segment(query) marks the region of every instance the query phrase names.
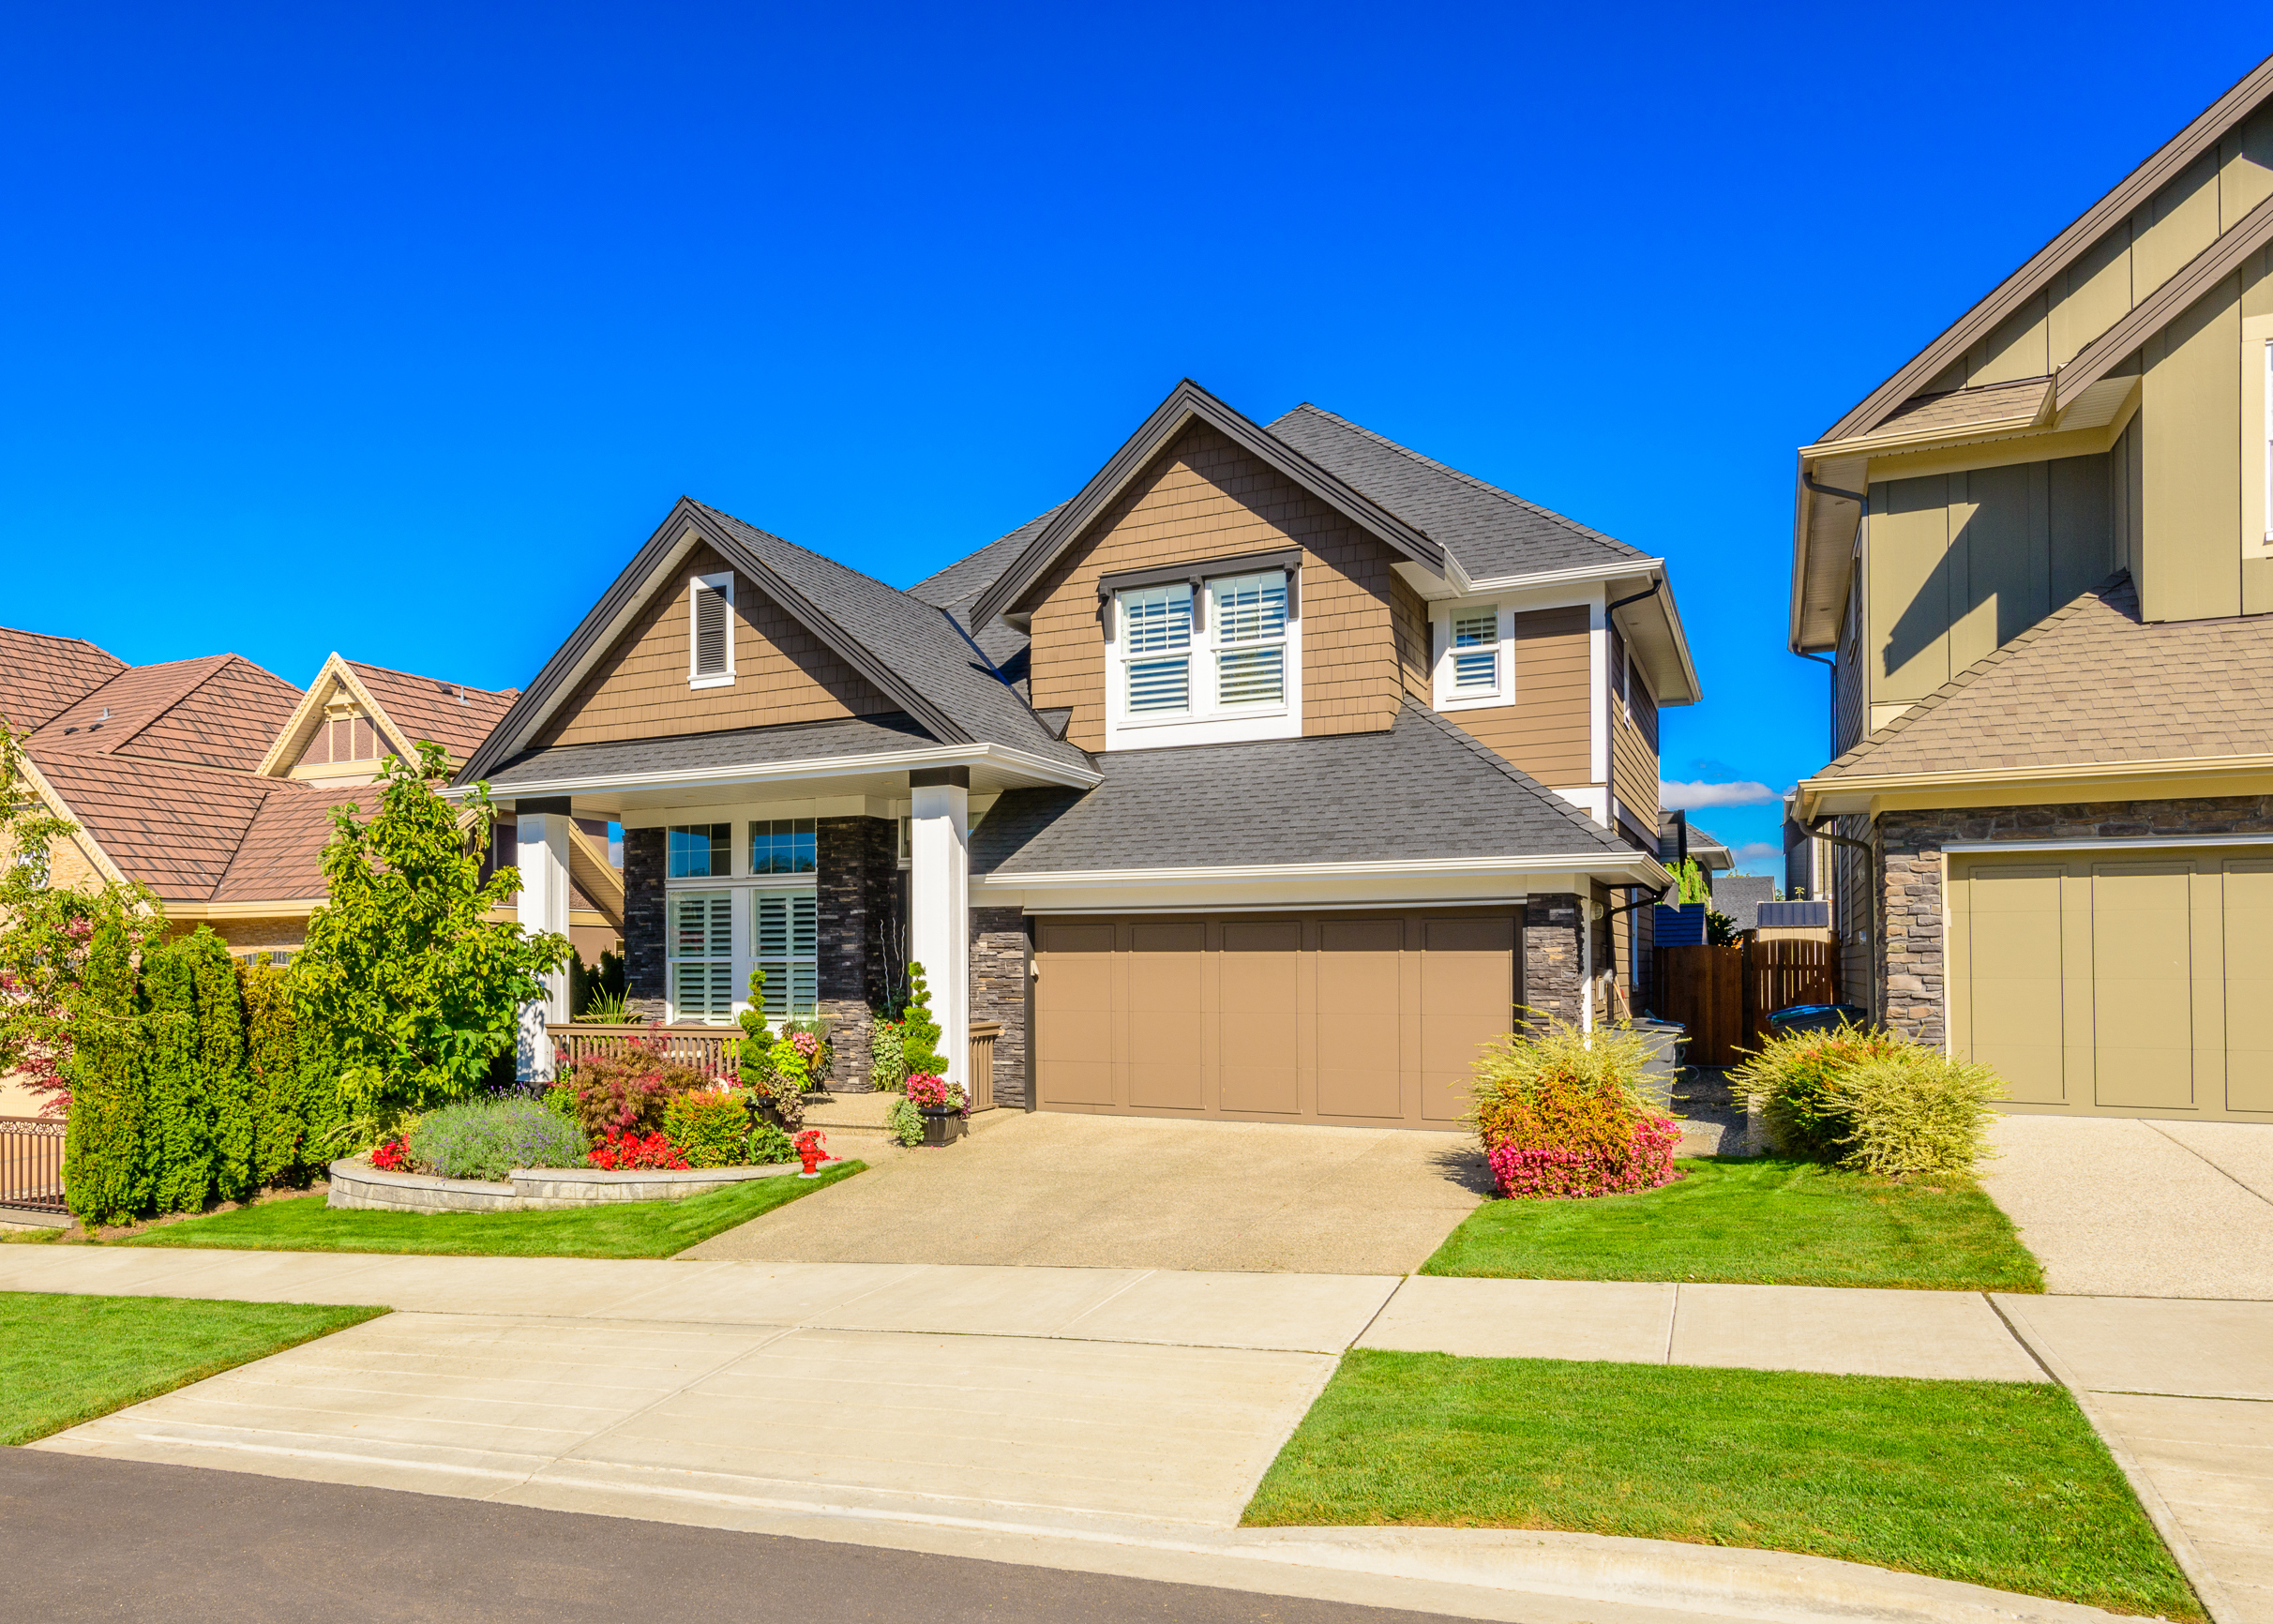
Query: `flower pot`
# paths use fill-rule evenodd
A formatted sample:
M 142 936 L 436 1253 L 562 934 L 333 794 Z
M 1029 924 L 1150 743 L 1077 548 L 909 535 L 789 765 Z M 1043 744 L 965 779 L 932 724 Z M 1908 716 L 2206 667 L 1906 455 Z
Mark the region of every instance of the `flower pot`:
M 965 1118 L 958 1110 L 919 1107 L 925 1127 L 924 1145 L 931 1147 L 943 1147 L 960 1138 L 965 1131 Z

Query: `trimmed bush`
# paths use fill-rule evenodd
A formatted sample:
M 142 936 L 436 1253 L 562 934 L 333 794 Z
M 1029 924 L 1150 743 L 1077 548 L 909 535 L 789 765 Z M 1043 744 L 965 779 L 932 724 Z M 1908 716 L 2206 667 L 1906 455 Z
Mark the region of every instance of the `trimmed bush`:
M 1881 1030 L 1848 1028 L 1769 1039 L 1751 1060 L 1732 1074 L 1732 1082 L 1763 1116 L 1776 1148 L 1792 1154 L 1885 1176 L 1970 1174 L 1988 1150 L 1986 1129 L 1995 1115 L 1989 1104 L 2007 1095 L 2004 1082 L 1992 1071 Z
M 188 940 L 188 949 L 195 994 L 198 1060 L 203 1111 L 213 1135 L 213 1194 L 225 1202 L 242 1200 L 257 1192 L 258 1103 L 247 1061 L 246 1021 L 238 968 L 219 938 L 202 925 Z
M 682 1094 L 671 1100 L 663 1112 L 662 1130 L 670 1143 L 680 1149 L 689 1167 L 700 1168 L 742 1165 L 750 1130 L 751 1112 L 745 1093 L 714 1090 Z
M 577 1096 L 579 1117 L 589 1142 L 596 1145 L 611 1134 L 653 1134 L 660 1130 L 664 1112 L 674 1098 L 691 1091 L 711 1090 L 714 1082 L 692 1066 L 668 1059 L 663 1038 L 633 1037 L 623 1047 L 578 1060 L 567 1081 Z
M 471 1102 L 443 1107 L 422 1117 L 409 1135 L 409 1151 L 414 1164 L 423 1170 L 455 1179 L 503 1180 L 514 1167 L 573 1167 L 582 1165 L 587 1154 L 584 1137 L 577 1126 L 534 1100 L 511 1098 Z
M 902 1076 L 918 1074 L 943 1075 L 949 1069 L 947 1058 L 937 1049 L 943 1031 L 931 1014 L 926 978 L 922 964 L 912 961 L 910 966 L 911 993 L 901 1020 Z
M 143 984 L 148 1006 L 148 1043 L 145 1058 L 149 1081 L 144 1149 L 152 1163 L 152 1202 L 160 1213 L 202 1210 L 209 1198 L 215 1159 L 203 1073 L 199 1060 L 194 938 L 178 937 L 152 946 L 144 955 Z
M 1680 1130 L 1644 1079 L 1650 1050 L 1630 1029 L 1602 1028 L 1587 1034 L 1558 1019 L 1489 1042 L 1475 1063 L 1473 1122 L 1503 1195 L 1528 1197 L 1588 1196 L 1653 1188 L 1680 1177 L 1672 1163 Z

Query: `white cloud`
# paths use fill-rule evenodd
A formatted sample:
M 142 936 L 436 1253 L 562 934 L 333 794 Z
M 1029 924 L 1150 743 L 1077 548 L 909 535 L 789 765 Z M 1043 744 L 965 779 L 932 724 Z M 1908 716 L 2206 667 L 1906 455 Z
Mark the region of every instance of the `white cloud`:
M 1767 842 L 1754 842 L 1736 847 L 1732 852 L 1732 857 L 1739 866 L 1751 863 L 1780 859 L 1784 854 L 1781 847 Z
M 1661 804 L 1667 810 L 1691 810 L 1709 807 L 1752 805 L 1770 803 L 1779 799 L 1777 792 L 1756 781 L 1713 782 L 1662 781 L 1660 787 Z

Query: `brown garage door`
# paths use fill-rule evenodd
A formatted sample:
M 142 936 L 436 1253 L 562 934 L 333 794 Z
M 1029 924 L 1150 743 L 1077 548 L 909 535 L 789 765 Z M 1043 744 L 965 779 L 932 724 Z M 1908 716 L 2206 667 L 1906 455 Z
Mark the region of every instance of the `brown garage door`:
M 1038 921 L 1035 989 L 1035 1061 L 1039 1105 L 1046 1109 L 1114 1115 L 1179 1116 L 1443 1129 L 1459 1128 L 1477 1045 L 1509 1030 L 1518 1000 L 1515 920 L 1509 914 L 1438 913 L 1198 917 L 1053 917 Z

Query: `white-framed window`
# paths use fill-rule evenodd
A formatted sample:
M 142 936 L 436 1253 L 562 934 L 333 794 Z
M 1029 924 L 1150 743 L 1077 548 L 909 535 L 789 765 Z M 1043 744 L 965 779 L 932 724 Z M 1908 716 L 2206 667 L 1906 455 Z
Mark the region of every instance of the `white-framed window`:
M 733 892 L 678 892 L 668 896 L 667 940 L 672 1019 L 722 1024 L 731 1020 L 737 991 L 732 914 Z
M 730 572 L 692 577 L 689 595 L 690 689 L 731 685 L 735 677 L 733 638 L 733 575 Z
M 762 971 L 765 1012 L 770 1020 L 811 1018 L 817 1009 L 817 895 L 813 890 L 751 891 L 753 967 Z
M 2245 446 L 2254 446 L 2254 459 L 2245 451 L 2239 495 L 2240 519 L 2239 542 L 2243 559 L 2273 558 L 2273 314 L 2243 316 L 2241 323 L 2241 352 L 2238 369 L 2241 385 L 2242 441 Z M 2138 519 L 2134 514 L 2131 522 L 2135 534 Z
M 1514 696 L 1513 613 L 1498 603 L 1457 602 L 1438 607 L 1434 617 L 1436 705 L 1439 712 L 1512 703 Z
M 1300 618 L 1294 611 L 1292 572 L 1283 566 L 1209 577 L 1199 565 L 1193 579 L 1127 585 L 1113 592 L 1108 605 L 1106 749 L 1296 736 L 1301 732 Z

